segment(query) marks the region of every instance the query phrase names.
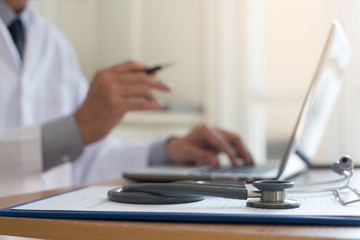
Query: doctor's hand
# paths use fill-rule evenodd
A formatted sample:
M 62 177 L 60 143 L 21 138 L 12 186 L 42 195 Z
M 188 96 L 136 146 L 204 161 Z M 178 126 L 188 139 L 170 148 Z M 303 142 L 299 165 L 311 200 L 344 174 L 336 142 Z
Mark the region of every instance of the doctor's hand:
M 242 158 L 245 164 L 253 164 L 254 162 L 250 153 L 239 136 L 230 132 L 214 127 L 202 124 L 193 129 L 189 134 L 181 138 L 175 138 L 168 141 L 166 147 L 167 155 L 172 162 L 176 164 L 184 164 L 193 163 L 216 166 L 219 166 L 218 154 L 223 151 L 230 159 L 233 165 L 237 165 L 237 158 Z
M 109 68 L 98 71 L 95 75 L 87 96 L 83 104 L 75 113 L 75 117 L 85 144 L 89 144 L 97 141 L 105 137 L 116 124 L 124 117 L 125 113 L 129 111 L 146 110 L 154 110 L 163 108 L 163 104 L 154 97 L 151 90 L 155 89 L 167 92 L 171 90 L 169 86 L 163 82 L 157 79 L 155 74 L 145 74 L 146 66 L 140 64 L 129 60 L 128 62 Z

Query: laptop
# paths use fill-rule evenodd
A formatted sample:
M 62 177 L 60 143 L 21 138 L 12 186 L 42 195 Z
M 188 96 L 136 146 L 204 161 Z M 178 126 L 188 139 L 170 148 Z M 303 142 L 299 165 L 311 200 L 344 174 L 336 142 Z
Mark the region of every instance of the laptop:
M 350 62 L 351 56 L 351 48 L 339 22 L 333 21 L 329 34 L 314 76 L 307 93 L 291 137 L 286 150 L 281 161 L 274 165 L 248 166 L 235 166 L 214 168 L 207 166 L 176 166 L 176 165 L 152 167 L 140 170 L 125 172 L 124 176 L 129 179 L 140 181 L 164 181 L 187 180 L 234 180 L 250 182 L 266 179 L 288 179 L 303 172 L 311 165 L 311 161 L 315 156 L 327 123 L 336 102 L 342 83 L 342 75 Z

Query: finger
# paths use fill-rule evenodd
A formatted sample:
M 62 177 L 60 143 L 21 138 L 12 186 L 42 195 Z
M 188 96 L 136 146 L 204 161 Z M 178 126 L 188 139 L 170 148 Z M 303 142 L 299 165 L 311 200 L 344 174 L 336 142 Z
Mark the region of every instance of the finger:
M 110 68 L 109 70 L 120 73 L 125 72 L 131 72 L 142 71 L 147 68 L 147 66 L 130 60 L 124 63 L 118 64 Z
M 245 164 L 254 164 L 254 161 L 252 156 L 248 149 L 240 137 L 237 135 L 227 131 L 226 130 L 218 129 L 229 141 L 235 149 L 239 157 L 240 157 L 244 160 Z
M 117 84 L 121 86 L 130 84 L 132 85 L 136 84 L 140 85 L 144 85 L 163 91 L 171 91 L 171 87 L 167 84 L 153 77 L 147 75 L 143 73 L 116 73 L 105 70 L 102 70 L 97 73 L 95 79 L 97 80 L 93 82 L 92 87 Z
M 218 130 L 220 131 L 228 138 L 230 142 L 235 148 L 239 156 L 240 157 L 244 160 L 245 164 L 254 164 L 254 161 L 252 156 L 248 149 L 239 136 L 224 130 Z
M 163 108 L 163 103 L 157 99 L 155 97 L 148 86 L 140 85 L 125 85 L 121 86 L 120 84 L 116 84 L 112 83 L 101 88 L 97 90 L 103 95 L 106 95 L 107 98 L 113 98 L 116 106 L 116 102 L 121 101 L 118 103 L 124 105 L 127 110 L 128 107 L 126 104 L 134 103 L 130 107 L 131 110 L 140 110 L 155 109 L 159 109 Z
M 123 107 L 125 110 L 126 111 L 135 111 L 154 110 L 158 110 L 162 109 L 164 105 L 161 102 L 157 101 L 145 101 L 134 99 L 125 99 L 127 100 L 123 100 Z
M 236 162 L 236 152 L 231 145 L 223 135 L 216 128 L 204 127 L 203 129 L 202 127 L 203 135 L 203 139 L 215 150 L 219 150 L 227 154 L 229 157 L 232 163 L 235 164 Z
M 122 84 L 137 84 L 146 85 L 152 88 L 154 88 L 163 91 L 170 91 L 171 87 L 163 81 L 159 80 L 152 76 L 148 75 L 144 73 L 136 72 L 132 72 L 130 73 L 114 74 L 114 78 L 115 78 Z
M 125 97 L 141 97 L 149 101 L 156 101 L 156 99 L 150 90 L 151 89 L 147 86 L 141 85 L 125 85 L 127 86 L 123 86 L 120 90 L 120 94 Z

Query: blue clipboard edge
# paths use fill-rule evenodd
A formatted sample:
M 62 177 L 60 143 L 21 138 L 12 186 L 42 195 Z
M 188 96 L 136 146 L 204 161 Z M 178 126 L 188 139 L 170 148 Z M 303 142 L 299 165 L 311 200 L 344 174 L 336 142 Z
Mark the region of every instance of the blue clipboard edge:
M 0 216 L 11 217 L 51 218 L 68 219 L 101 220 L 125 220 L 140 221 L 147 220 L 156 221 L 191 222 L 214 223 L 235 223 L 272 224 L 293 224 L 316 225 L 349 226 L 360 226 L 360 217 L 321 216 L 267 215 L 218 214 L 207 213 L 169 213 L 147 212 L 104 212 L 82 211 L 64 211 L 52 210 L 48 211 L 40 210 L 12 210 L 12 208 L 49 198 L 59 195 L 78 190 L 83 188 L 76 189 L 53 195 L 16 205 L 1 209 L 0 210 Z

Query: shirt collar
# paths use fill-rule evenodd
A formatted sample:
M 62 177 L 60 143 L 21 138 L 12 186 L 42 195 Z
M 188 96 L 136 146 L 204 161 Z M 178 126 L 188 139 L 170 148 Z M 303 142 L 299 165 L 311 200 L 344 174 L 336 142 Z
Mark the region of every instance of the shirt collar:
M 0 17 L 7 27 L 8 26 L 15 20 L 15 19 L 19 17 L 26 28 L 28 24 L 30 16 L 30 12 L 28 4 L 26 4 L 23 10 L 18 14 L 11 9 L 3 0 L 0 0 Z

